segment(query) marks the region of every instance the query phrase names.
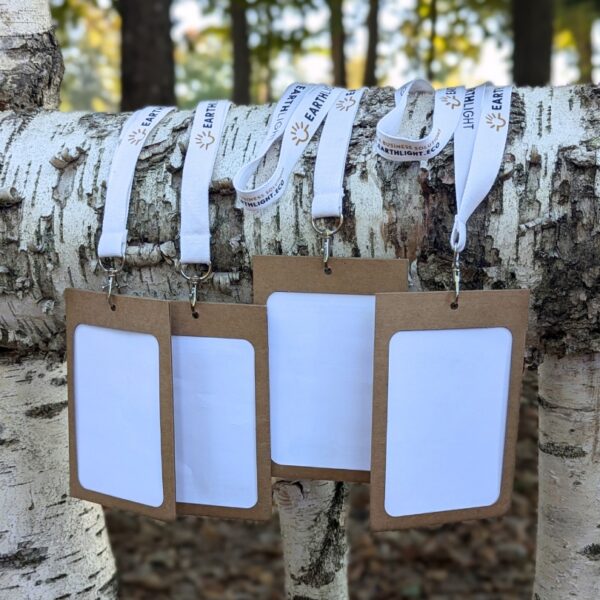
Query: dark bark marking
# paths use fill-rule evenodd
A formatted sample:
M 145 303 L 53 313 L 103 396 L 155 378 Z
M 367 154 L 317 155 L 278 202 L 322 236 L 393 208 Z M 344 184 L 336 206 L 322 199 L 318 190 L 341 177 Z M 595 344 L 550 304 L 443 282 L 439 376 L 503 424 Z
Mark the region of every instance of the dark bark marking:
M 45 404 L 35 407 L 26 411 L 25 414 L 27 417 L 34 418 L 50 419 L 53 418 L 62 412 L 67 406 L 67 402 L 61 402 Z
M 334 494 L 328 511 L 323 515 L 318 516 L 314 527 L 321 527 L 320 519 L 324 519 L 325 531 L 322 538 L 321 547 L 312 555 L 313 557 L 307 567 L 301 569 L 301 575 L 292 575 L 292 579 L 297 583 L 319 588 L 327 585 L 332 582 L 343 564 L 347 549 L 345 528 L 342 523 L 344 506 L 348 491 L 347 485 L 341 482 L 336 482 Z
M 540 443 L 538 447 L 540 451 L 546 454 L 564 458 L 574 459 L 575 458 L 584 458 L 587 454 L 581 447 L 554 442 L 549 442 L 547 443 Z
M 589 559 L 595 561 L 600 561 L 600 544 L 594 543 L 584 547 L 581 553 Z
M 19 544 L 16 552 L 4 554 L 0 554 L 0 566 L 8 568 L 21 569 L 28 567 L 35 567 L 47 560 L 47 556 L 48 548 L 44 547 L 41 548 L 31 547 L 31 542 L 23 542 Z

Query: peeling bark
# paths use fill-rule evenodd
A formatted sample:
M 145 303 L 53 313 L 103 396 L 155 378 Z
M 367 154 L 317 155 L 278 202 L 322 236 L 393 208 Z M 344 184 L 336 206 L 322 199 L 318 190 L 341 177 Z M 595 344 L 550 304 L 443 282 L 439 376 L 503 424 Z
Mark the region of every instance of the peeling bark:
M 37 0 L 0 0 L 0 111 L 9 109 L 24 110 L 39 108 L 57 108 L 59 103 L 59 90 L 64 69 L 61 52 L 51 25 L 48 2 Z
M 539 388 L 540 398 L 540 438 L 538 540 L 534 600 L 564 600 L 568 598 L 587 599 L 597 598 L 600 588 L 600 432 L 600 353 L 582 358 L 571 356 L 560 359 L 547 356 L 540 368 Z

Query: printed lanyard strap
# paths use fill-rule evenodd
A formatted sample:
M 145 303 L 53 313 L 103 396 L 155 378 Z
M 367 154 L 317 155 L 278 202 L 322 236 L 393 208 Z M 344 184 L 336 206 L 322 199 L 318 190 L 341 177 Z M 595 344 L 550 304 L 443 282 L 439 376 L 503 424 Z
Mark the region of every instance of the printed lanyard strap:
M 366 88 L 362 88 L 358 90 L 349 90 L 339 95 L 334 107 L 328 112 L 319 142 L 314 173 L 314 196 L 312 206 L 312 218 L 342 217 L 342 205 L 344 193 L 343 182 L 347 155 L 354 122 L 362 96 Z
M 457 126 L 463 104 L 465 93 L 464 87 L 446 88 L 435 91 L 433 120 L 430 132 L 424 138 L 416 139 L 400 136 L 399 134 L 407 104 L 409 92 L 431 92 L 435 90 L 430 83 L 422 79 L 416 79 L 406 84 L 397 90 L 395 96 L 396 106 L 378 122 L 374 150 L 381 156 L 391 161 L 400 162 L 420 161 L 432 158 L 439 154 L 450 140 Z
M 269 123 L 267 135 L 254 159 L 242 167 L 234 177 L 233 182 L 239 199 L 248 210 L 259 210 L 279 200 L 284 193 L 287 182 L 294 166 L 329 111 L 343 92 L 343 89 L 320 85 L 306 86 L 302 84 L 295 84 L 287 89 L 284 95 L 277 105 Z M 259 165 L 274 144 L 280 138 L 282 138 L 278 160 L 274 172 L 265 182 L 256 187 L 249 187 L 250 179 L 255 175 Z
M 457 212 L 450 241 L 451 246 L 457 255 L 465 248 L 467 234 L 466 227 L 468 219 L 488 194 L 498 174 L 502 161 L 506 144 L 510 114 L 512 87 L 495 87 L 489 83 L 468 90 L 458 127 L 455 133 L 454 152 Z
M 210 245 L 209 198 L 209 189 L 213 170 L 225 122 L 231 103 L 227 101 L 202 101 L 197 106 L 190 134 L 190 138 L 184 163 L 181 188 L 181 208 L 180 257 L 182 264 L 211 264 Z
M 121 132 L 116 150 L 112 160 L 108 180 L 101 235 L 98 246 L 98 256 L 101 260 L 105 258 L 124 258 L 127 241 L 127 220 L 132 187 L 136 165 L 145 142 L 150 134 L 158 124 L 175 107 L 159 107 L 153 106 L 141 109 L 133 113 L 126 122 Z

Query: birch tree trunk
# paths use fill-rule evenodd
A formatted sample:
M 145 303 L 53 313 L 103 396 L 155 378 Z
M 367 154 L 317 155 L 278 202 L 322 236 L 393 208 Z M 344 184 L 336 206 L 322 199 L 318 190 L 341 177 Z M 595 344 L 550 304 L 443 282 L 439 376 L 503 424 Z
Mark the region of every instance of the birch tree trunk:
M 540 368 L 539 390 L 540 420 L 540 472 L 551 475 L 540 480 L 539 499 L 539 543 L 537 549 L 537 578 L 534 598 L 540 600 L 560 598 L 594 599 L 600 594 L 600 469 L 598 465 L 600 461 L 600 352 L 583 358 L 567 356 L 560 359 L 553 356 L 547 356 Z
M 472 217 L 463 270 L 465 288 L 530 287 L 532 294 L 528 355 L 529 363 L 567 364 L 560 397 L 583 399 L 578 371 L 597 374 L 598 364 L 592 354 L 600 352 L 600 215 L 598 210 L 600 149 L 597 133 L 600 95 L 592 86 L 553 89 L 521 89 L 515 93 L 503 173 L 486 202 Z M 41 351 L 51 355 L 64 352 L 64 288 L 71 286 L 99 290 L 103 279 L 95 253 L 110 162 L 125 115 L 0 112 L 0 336 L 1 347 L 21 353 Z M 412 288 L 434 290 L 451 286 L 451 257 L 448 241 L 454 212 L 452 152 L 449 147 L 429 165 L 428 173 L 416 165 L 394 165 L 372 155 L 375 122 L 393 106 L 392 89 L 368 91 L 357 117 L 349 153 L 346 182 L 345 225 L 335 241 L 335 255 L 371 257 L 408 257 L 412 262 Z M 270 109 L 263 106 L 232 108 L 213 176 L 211 199 L 215 277 L 202 292 L 204 300 L 249 302 L 251 298 L 251 256 L 258 254 L 319 254 L 319 245 L 311 226 L 310 211 L 315 141 L 296 167 L 282 202 L 258 214 L 245 213 L 236 203 L 230 179 L 240 166 L 251 157 L 264 132 Z M 130 208 L 128 262 L 123 278 L 128 293 L 163 298 L 186 298 L 186 287 L 173 265 L 178 252 L 178 200 L 191 112 L 169 114 L 141 155 Z M 307 482 L 281 482 L 274 489 L 280 507 L 285 546 L 289 598 L 346 598 L 345 486 Z M 567 477 L 554 478 L 557 467 L 541 457 L 540 484 L 547 496 L 540 512 L 539 550 L 563 547 L 552 571 L 540 556 L 536 590 L 539 600 L 564 600 L 570 566 L 589 545 L 594 552 L 593 531 L 583 541 L 578 528 L 552 528 L 551 518 L 567 510 L 573 482 Z M 431 97 L 423 94 L 411 102 L 409 127 L 418 132 L 430 116 Z M 558 420 L 548 419 L 544 428 L 545 441 L 572 445 L 573 432 L 561 430 Z M 7 410 L 5 441 L 31 424 Z M 583 485 L 593 487 L 600 465 L 590 459 L 579 474 Z M 49 512 L 31 512 L 29 533 L 47 530 Z M 594 523 L 598 513 L 598 502 L 580 503 L 581 522 Z M 593 589 L 594 568 L 580 569 L 579 590 Z M 0 462 L 12 461 L 11 444 L 0 444 Z M 587 414 L 587 431 L 598 431 L 598 413 Z M 66 444 L 66 425 L 51 443 Z M 14 539 L 18 528 L 12 521 L 3 525 Z M 27 496 L 26 485 L 14 492 L 18 502 Z
M 0 409 L 0 598 L 15 600 L 46 600 L 50 598 L 116 598 L 115 566 L 105 526 L 103 511 L 99 506 L 68 498 L 68 459 L 65 367 L 55 353 L 46 354 L 45 358 L 33 353 L 40 349 L 33 344 L 26 349 L 18 344 L 11 344 L 12 348 L 0 341 Z M 59 100 L 59 89 L 63 71 L 62 59 L 52 29 L 47 1 L 0 0 L 0 110 L 11 109 L 57 108 Z M 4 213 L 17 202 L 18 189 L 8 185 L 2 176 L 0 183 L 0 227 L 5 228 Z M 11 270 L 7 241 L 2 234 L 0 258 L 0 296 L 10 292 L 6 286 Z M 0 156 L 0 169 L 5 170 L 6 156 L 3 152 Z M 0 311 L 0 321 L 6 314 Z

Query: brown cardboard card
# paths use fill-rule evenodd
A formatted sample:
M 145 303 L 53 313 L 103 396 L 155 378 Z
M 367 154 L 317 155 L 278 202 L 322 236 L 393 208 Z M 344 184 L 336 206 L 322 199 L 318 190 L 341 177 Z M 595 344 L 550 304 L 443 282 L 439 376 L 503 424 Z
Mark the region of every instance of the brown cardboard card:
M 218 303 L 200 303 L 196 305 L 196 318 L 192 313 L 189 302 L 172 302 L 171 307 L 174 406 L 175 410 L 175 441 L 177 514 L 188 515 L 264 520 L 271 517 L 271 488 L 266 307 L 262 306 Z
M 371 420 L 375 299 L 376 292 L 406 291 L 408 262 L 404 260 L 356 259 L 334 258 L 329 261 L 331 272 L 325 274 L 321 257 L 258 256 L 254 258 L 254 301 L 267 305 L 269 345 L 272 474 L 279 477 L 321 479 L 364 482 L 369 480 L 371 445 Z
M 524 348 L 527 325 L 529 292 L 525 290 L 461 292 L 457 309 L 451 308 L 455 294 L 446 292 L 387 294 L 376 295 L 376 318 L 371 487 L 371 525 L 374 530 L 391 530 L 497 516 L 508 511 L 512 492 Z
M 164 301 L 117 295 L 113 297 L 114 311 L 110 307 L 105 293 L 68 289 L 66 293 L 69 424 L 70 484 L 71 495 L 107 506 L 125 509 L 163 520 L 174 519 L 175 513 L 174 449 L 169 305 Z

